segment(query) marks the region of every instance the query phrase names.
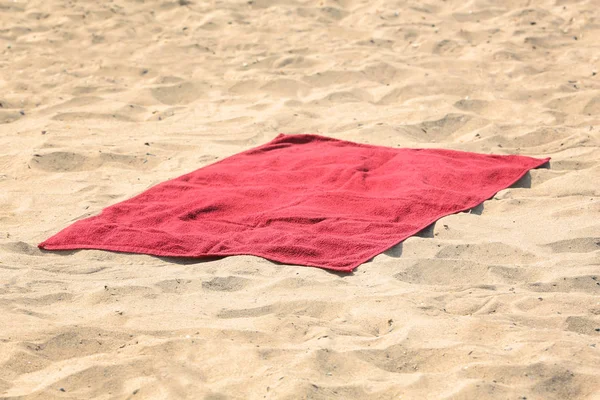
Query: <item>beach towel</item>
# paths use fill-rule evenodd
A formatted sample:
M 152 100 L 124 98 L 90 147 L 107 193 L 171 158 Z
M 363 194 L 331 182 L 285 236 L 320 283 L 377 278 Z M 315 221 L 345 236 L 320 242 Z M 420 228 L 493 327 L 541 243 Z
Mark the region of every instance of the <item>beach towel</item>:
M 283 263 L 310 266 L 349 272 L 361 264 L 418 232 L 442 217 L 472 208 L 514 183 L 530 170 L 550 160 L 513 155 L 489 155 L 442 149 L 393 148 L 362 144 L 315 135 L 280 135 L 269 142 L 155 186 L 132 198 L 104 209 L 100 214 L 76 222 L 40 244 L 40 248 L 49 250 L 96 249 L 174 257 L 201 257 L 252 255 Z

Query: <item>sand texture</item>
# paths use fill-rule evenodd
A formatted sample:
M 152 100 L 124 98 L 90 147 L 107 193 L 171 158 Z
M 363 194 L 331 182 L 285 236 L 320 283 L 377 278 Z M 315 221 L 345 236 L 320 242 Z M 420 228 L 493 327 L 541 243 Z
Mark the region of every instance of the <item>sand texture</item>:
M 600 74 L 600 3 L 596 0 L 495 1 L 237 0 L 118 0 L 112 1 L 0 0 L 0 399 L 600 399 Z M 279 133 L 318 133 L 346 140 L 395 147 L 437 147 L 489 153 L 552 157 L 550 167 L 538 169 L 472 211 L 449 216 L 347 275 L 242 256 L 201 262 L 97 251 L 41 252 L 36 245 L 65 226 L 165 180 L 271 140 Z

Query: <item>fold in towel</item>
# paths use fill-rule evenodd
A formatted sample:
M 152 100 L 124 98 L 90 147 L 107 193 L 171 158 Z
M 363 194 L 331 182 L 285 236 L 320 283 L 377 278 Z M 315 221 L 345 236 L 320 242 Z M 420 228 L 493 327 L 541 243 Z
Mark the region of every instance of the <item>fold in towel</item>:
M 550 160 L 511 155 L 486 155 L 452 150 L 391 148 L 361 144 L 314 135 L 279 135 L 272 141 L 158 185 L 130 199 L 106 208 L 98 215 L 78 221 L 39 245 L 45 250 L 96 249 L 179 257 L 196 257 L 254 255 L 281 262 L 349 272 L 364 262 L 421 230 L 444 216 L 472 208 L 518 180 L 529 170 Z

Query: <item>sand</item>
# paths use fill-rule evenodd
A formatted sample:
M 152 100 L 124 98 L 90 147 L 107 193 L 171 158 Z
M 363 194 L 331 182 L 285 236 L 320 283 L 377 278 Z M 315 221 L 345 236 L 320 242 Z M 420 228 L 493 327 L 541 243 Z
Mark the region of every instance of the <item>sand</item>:
M 596 1 L 414 1 L 360 0 L 116 1 L 0 0 L 0 397 L 36 399 L 377 399 L 600 399 L 600 41 L 600 4 Z M 243 256 L 197 262 L 98 251 L 42 252 L 35 245 L 69 224 L 164 181 L 272 139 L 279 133 L 319 133 L 341 139 L 394 147 L 437 147 L 489 153 L 552 157 L 550 167 L 538 169 L 472 211 L 450 216 L 346 275 L 311 268 L 276 264 L 257 257 Z

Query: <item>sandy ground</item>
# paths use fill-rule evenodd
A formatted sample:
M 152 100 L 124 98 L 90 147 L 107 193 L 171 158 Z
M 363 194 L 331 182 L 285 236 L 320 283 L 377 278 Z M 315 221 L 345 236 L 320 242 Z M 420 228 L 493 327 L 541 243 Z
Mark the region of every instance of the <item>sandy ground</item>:
M 356 0 L 116 1 L 0 0 L 0 397 L 6 398 L 51 399 L 260 399 L 389 399 L 600 399 L 600 74 L 600 4 L 597 0 L 419 1 Z M 272 139 L 279 133 L 317 133 L 359 142 L 398 147 L 440 147 L 490 153 L 553 157 L 550 168 L 540 168 L 471 212 L 450 216 L 358 268 L 353 275 L 333 274 L 319 269 L 275 264 L 257 257 L 243 256 L 203 262 L 181 261 L 99 251 L 43 253 L 35 245 L 68 224 L 136 194 L 153 185 Z

